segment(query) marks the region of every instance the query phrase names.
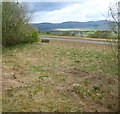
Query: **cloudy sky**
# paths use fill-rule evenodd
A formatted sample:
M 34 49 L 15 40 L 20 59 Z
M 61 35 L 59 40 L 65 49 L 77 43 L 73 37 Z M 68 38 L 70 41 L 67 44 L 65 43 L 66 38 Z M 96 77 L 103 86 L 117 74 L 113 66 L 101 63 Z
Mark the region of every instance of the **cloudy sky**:
M 32 0 L 29 3 L 29 1 L 27 2 L 29 11 L 29 13 L 31 16 L 32 17 L 31 22 L 34 23 L 50 22 L 51 23 L 59 23 L 67 21 L 77 21 L 82 22 L 89 21 L 104 20 L 106 15 L 107 15 L 108 8 L 110 4 L 112 4 L 114 0 L 68 0 L 64 0 L 64 3 L 63 0 L 58 0 L 59 2 L 54 1 L 56 0 L 50 0 L 53 2 L 48 2 L 48 0 L 44 0 L 44 2 L 37 1 L 39 0 L 34 0 L 34 2 L 31 2 Z

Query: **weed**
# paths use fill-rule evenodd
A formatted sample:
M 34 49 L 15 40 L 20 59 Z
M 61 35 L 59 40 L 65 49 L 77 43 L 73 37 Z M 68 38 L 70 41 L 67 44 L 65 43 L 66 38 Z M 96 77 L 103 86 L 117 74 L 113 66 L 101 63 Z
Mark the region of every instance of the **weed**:
M 91 82 L 87 79 L 85 79 L 83 83 L 84 83 L 85 86 L 88 86 L 90 83 Z
M 36 72 L 40 72 L 44 71 L 45 67 L 43 66 L 33 66 L 33 68 Z

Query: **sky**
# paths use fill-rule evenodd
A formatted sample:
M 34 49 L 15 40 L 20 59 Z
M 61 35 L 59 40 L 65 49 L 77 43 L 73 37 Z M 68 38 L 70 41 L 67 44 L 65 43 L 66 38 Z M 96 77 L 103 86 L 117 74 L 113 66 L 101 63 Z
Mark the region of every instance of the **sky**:
M 27 2 L 27 3 L 29 14 L 31 17 L 31 22 L 34 23 L 40 23 L 44 22 L 55 23 L 60 23 L 68 21 L 76 21 L 83 22 L 90 21 L 105 20 L 107 15 L 108 9 L 108 7 L 116 0 L 63 0 L 52 0 L 49 2 L 50 0 L 44 0 L 44 2 L 39 2 L 42 0 L 31 0 L 29 3 L 29 0 Z

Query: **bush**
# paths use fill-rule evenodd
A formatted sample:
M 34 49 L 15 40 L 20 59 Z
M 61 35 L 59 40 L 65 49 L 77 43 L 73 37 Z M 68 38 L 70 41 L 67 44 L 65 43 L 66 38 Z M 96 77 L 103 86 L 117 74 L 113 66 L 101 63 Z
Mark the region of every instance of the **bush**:
M 112 38 L 113 34 L 112 36 L 112 33 L 105 31 L 97 31 L 93 33 L 88 35 L 88 37 L 95 38 Z
M 46 34 L 50 34 L 50 32 L 46 32 Z
M 34 32 L 30 35 L 25 37 L 21 42 L 24 43 L 31 43 L 39 41 L 38 40 L 38 33 L 36 32 Z
M 5 46 L 5 47 L 14 45 L 22 43 L 30 43 L 34 42 L 38 40 L 38 36 L 39 34 L 37 30 L 38 29 L 33 28 L 29 23 L 29 19 L 26 15 L 26 12 L 25 7 L 13 2 L 3 2 L 2 5 L 2 45 Z

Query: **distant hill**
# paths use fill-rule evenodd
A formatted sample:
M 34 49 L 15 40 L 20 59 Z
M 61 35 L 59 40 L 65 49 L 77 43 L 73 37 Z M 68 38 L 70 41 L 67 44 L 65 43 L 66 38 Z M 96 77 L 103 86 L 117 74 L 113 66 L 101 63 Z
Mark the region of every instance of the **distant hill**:
M 105 20 L 102 20 L 98 21 L 93 21 L 83 22 L 71 21 L 60 23 L 43 23 L 33 24 L 33 26 L 37 28 L 41 31 L 47 31 L 55 29 L 66 28 L 88 28 L 102 30 L 108 30 L 108 22 Z

